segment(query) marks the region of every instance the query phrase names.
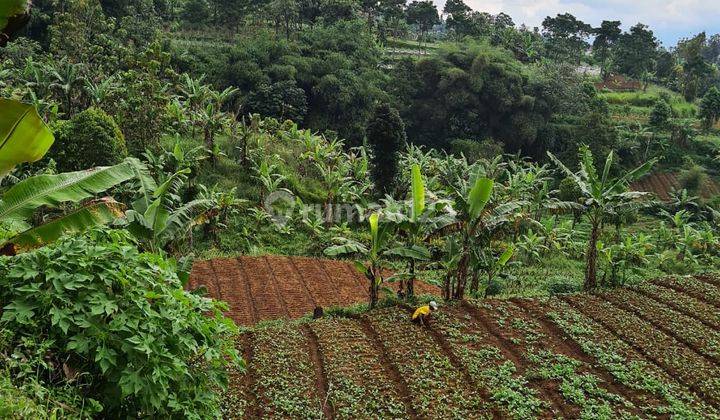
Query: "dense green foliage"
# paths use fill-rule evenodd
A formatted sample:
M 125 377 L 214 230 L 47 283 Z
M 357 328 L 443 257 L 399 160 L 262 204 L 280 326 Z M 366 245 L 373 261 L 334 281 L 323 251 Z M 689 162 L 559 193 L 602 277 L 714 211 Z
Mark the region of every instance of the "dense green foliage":
M 57 163 L 58 171 L 75 171 L 91 167 L 112 165 L 120 162 L 127 154 L 124 136 L 112 117 L 100 109 L 90 108 L 74 116 L 71 120 L 58 122 L 54 128 L 55 142 L 48 155 Z
M 111 231 L 62 241 L 55 245 L 24 255 L 0 260 L 0 304 L 4 307 L 0 324 L 2 353 L 14 355 L 0 363 L 18 383 L 34 378 L 47 385 L 76 384 L 88 401 L 110 416 L 163 416 L 204 417 L 217 410 L 218 396 L 209 389 L 225 384 L 224 367 L 238 357 L 229 339 L 234 330 L 233 324 L 222 316 L 220 304 L 182 290 L 174 263 L 157 255 L 139 253 L 124 233 Z
M 382 195 L 394 193 L 395 185 L 398 174 L 398 165 L 400 152 L 406 147 L 406 136 L 404 124 L 397 110 L 386 104 L 381 104 L 376 107 L 373 115 L 368 124 L 366 136 L 372 151 L 372 174 L 376 190 Z
M 25 31 L 12 30 L 12 42 L 0 48 L 0 96 L 26 102 L 55 129 L 57 141 L 48 159 L 34 164 L 45 150 L 1 165 L 0 229 L 5 253 L 29 251 L 94 224 L 112 223 L 117 230 L 68 237 L 49 247 L 0 260 L 0 372 L 0 397 L 13 398 L 13 405 L 0 403 L 0 416 L 217 417 L 217 394 L 226 380 L 224 366 L 235 359 L 231 322 L 221 316 L 222 305 L 182 289 L 194 254 L 205 257 L 269 254 L 355 257 L 371 291 L 371 305 L 378 302 L 385 282 L 400 282 L 400 297 L 412 302 L 415 277 L 443 286 L 447 300 L 499 295 L 552 294 L 629 284 L 651 276 L 701 271 L 718 264 L 720 204 L 712 194 L 719 172 L 720 35 L 696 34 L 670 49 L 660 48 L 651 27 L 606 20 L 596 28 L 568 13 L 547 17 L 538 30 L 516 25 L 511 16 L 472 10 L 463 0 L 446 1 L 442 16 L 431 1 L 279 0 L 256 2 L 233 0 L 45 0 L 34 2 Z M 491 383 L 510 382 L 511 401 L 522 386 L 510 373 L 486 374 Z M 662 203 L 633 190 L 653 185 Z M 261 367 L 272 371 L 273 359 L 266 354 L 255 357 Z M 658 175 L 635 179 L 654 161 Z M 118 166 L 90 171 L 85 169 L 121 162 Z M 549 167 L 547 151 L 558 159 Z M 0 149 L 21 143 L 2 141 Z M 116 201 L 101 196 L 110 189 Z M 79 170 L 56 176 L 55 170 Z

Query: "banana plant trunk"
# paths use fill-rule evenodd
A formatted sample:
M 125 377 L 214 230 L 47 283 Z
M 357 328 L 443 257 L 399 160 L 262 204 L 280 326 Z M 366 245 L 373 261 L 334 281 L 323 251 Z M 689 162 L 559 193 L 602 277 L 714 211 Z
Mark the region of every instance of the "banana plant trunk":
M 594 290 L 597 286 L 596 270 L 597 260 L 597 244 L 599 237 L 600 230 L 599 227 L 599 221 L 592 221 L 592 226 L 591 233 L 586 256 L 586 267 L 584 289 L 587 290 Z
M 465 250 L 468 252 L 464 252 L 462 257 L 458 264 L 457 274 L 456 279 L 452 292 L 452 299 L 457 300 L 462 300 L 464 296 L 464 291 L 468 273 L 469 259 L 469 250 Z
M 470 290 L 471 294 L 474 294 L 478 292 L 479 288 L 479 272 L 476 268 L 473 272 L 472 281 L 471 280 Z
M 217 157 L 215 153 L 214 136 L 213 132 L 210 128 L 206 127 L 204 131 L 204 139 L 206 147 L 210 151 L 211 157 L 211 161 L 214 167 L 217 162 Z
M 379 270 L 375 267 L 371 267 L 370 272 L 368 276 L 369 282 L 369 287 L 370 307 L 371 309 L 376 307 L 378 300 L 378 289 L 379 289 L 377 280 L 379 276 Z
M 409 266 L 410 264 L 409 271 L 410 275 L 407 281 L 406 288 L 406 298 L 411 300 L 414 296 L 414 291 L 415 269 L 415 262 L 414 260 L 410 260 Z

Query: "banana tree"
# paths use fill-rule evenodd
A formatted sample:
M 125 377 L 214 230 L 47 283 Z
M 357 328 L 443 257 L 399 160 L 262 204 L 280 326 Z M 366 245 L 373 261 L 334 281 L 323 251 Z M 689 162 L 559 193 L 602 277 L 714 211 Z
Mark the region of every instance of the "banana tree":
M 444 287 L 444 296 L 446 300 L 463 298 L 468 277 L 474 241 L 478 232 L 482 228 L 483 221 L 489 210 L 487 206 L 493 191 L 494 181 L 484 177 L 477 177 L 469 191 L 456 190 L 455 194 L 456 198 L 455 203 L 458 211 L 457 222 L 454 227 L 458 237 L 449 240 L 457 240 L 459 256 L 454 267 L 454 273 L 446 277 Z
M 411 169 L 411 199 L 408 206 L 404 203 L 398 203 L 390 198 L 384 199 L 385 205 L 384 214 L 388 220 L 392 221 L 401 237 L 401 245 L 388 250 L 387 254 L 401 259 L 407 263 L 407 273 L 403 273 L 398 276 L 400 280 L 400 292 L 408 298 L 412 298 L 414 294 L 414 282 L 416 275 L 416 265 L 431 258 L 431 254 L 426 245 L 426 240 L 431 233 L 448 225 L 454 221 L 450 203 L 445 200 L 436 200 L 426 203 L 426 192 L 419 164 L 414 164 Z
M 649 171 L 656 161 L 655 158 L 617 178 L 613 177 L 610 173 L 615 153 L 611 152 L 606 159 L 602 174 L 598 175 L 590 149 L 583 145 L 580 149 L 580 170 L 577 174 L 569 169 L 557 158 L 552 153 L 548 152 L 550 159 L 571 179 L 576 183 L 581 192 L 584 211 L 592 225 L 586 253 L 586 264 L 584 288 L 590 290 L 597 288 L 597 245 L 604 222 L 610 217 L 643 207 L 641 200 L 648 197 L 648 193 L 642 192 L 628 191 L 629 184 L 643 176 Z
M 14 185 L 0 197 L 0 224 L 11 237 L 0 244 L 1 254 L 12 255 L 42 246 L 57 239 L 64 233 L 79 232 L 94 226 L 108 223 L 122 215 L 122 205 L 109 198 L 93 201 L 68 214 L 63 215 L 43 225 L 33 227 L 28 221 L 39 207 L 57 208 L 66 203 L 76 203 L 92 198 L 97 194 L 133 178 L 142 164 L 135 159 L 130 158 L 117 165 L 55 175 L 41 175 L 28 178 Z M 0 176 L 6 175 L 18 164 L 37 161 L 42 158 L 54 142 L 52 134 L 32 106 L 0 98 Z
M 177 193 L 187 179 L 187 175 L 192 171 L 188 169 L 183 169 L 171 175 L 160 185 L 151 177 L 148 171 L 142 171 L 137 174 L 139 180 L 138 193 L 139 198 L 132 203 L 132 208 L 126 212 L 126 227 L 140 242 L 141 246 L 151 252 L 161 252 L 169 249 L 177 240 L 182 238 L 191 231 L 193 227 L 203 223 L 206 219 L 207 214 L 213 207 L 214 203 L 212 199 L 202 198 L 183 203 Z
M 377 304 L 380 286 L 384 281 L 382 273 L 384 258 L 387 252 L 388 241 L 391 237 L 391 225 L 384 223 L 380 224 L 380 214 L 374 213 L 368 217 L 370 236 L 370 244 L 366 245 L 354 240 L 342 237 L 334 238 L 333 241 L 338 243 L 325 249 L 324 254 L 333 257 L 344 255 L 358 255 L 362 259 L 355 261 L 355 267 L 367 278 L 369 285 L 369 303 L 371 308 L 374 308 Z

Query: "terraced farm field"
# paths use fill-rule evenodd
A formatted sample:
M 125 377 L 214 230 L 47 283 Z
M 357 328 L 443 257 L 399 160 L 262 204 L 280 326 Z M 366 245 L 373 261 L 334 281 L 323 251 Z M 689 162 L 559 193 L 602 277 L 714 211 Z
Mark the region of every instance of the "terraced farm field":
M 680 190 L 681 186 L 676 173 L 663 173 L 657 172 L 646 176 L 631 185 L 632 190 L 643 191 L 652 193 L 656 195 L 658 199 L 665 201 L 670 200 L 670 192 L 673 190 Z M 720 194 L 720 187 L 717 182 L 712 179 L 708 179 L 700 189 L 699 195 L 703 198 L 708 199 Z
M 409 307 L 383 308 L 353 316 L 328 318 L 312 321 L 276 321 L 245 330 L 237 342 L 248 363 L 247 371 L 234 373 L 224 408 L 227 418 L 457 418 L 720 418 L 720 277 L 702 276 L 691 278 L 663 279 L 639 286 L 589 295 L 569 295 L 542 299 L 472 300 L 440 307 L 429 329 L 409 323 Z
M 278 319 L 295 319 L 312 312 L 318 305 L 324 308 L 336 306 L 347 306 L 368 301 L 369 293 L 367 279 L 355 269 L 351 263 L 335 260 L 270 255 L 261 257 L 245 256 L 195 262 L 188 285 L 189 290 L 204 286 L 211 297 L 228 302 L 229 309 L 226 315 L 232 318 L 238 325 L 253 325 L 259 321 Z M 415 288 L 417 294 L 428 294 L 439 295 L 440 289 L 417 280 Z M 397 286 L 387 282 L 388 287 Z

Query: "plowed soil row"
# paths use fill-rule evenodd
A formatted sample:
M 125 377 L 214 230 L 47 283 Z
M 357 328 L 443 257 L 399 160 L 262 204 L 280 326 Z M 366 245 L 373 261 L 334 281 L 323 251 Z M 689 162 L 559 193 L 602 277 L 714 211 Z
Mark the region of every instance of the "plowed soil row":
M 226 315 L 232 318 L 238 325 L 253 325 L 262 320 L 285 319 L 295 319 L 312 312 L 317 306 L 325 308 L 336 306 L 346 306 L 366 302 L 368 298 L 367 280 L 349 262 L 301 257 L 269 256 L 256 257 L 242 256 L 237 258 L 227 258 L 195 262 L 188 286 L 193 289 L 203 286 L 207 289 L 209 296 L 228 302 L 229 309 Z M 416 293 L 439 295 L 440 289 L 416 280 Z
M 667 371 L 670 375 L 678 378 L 691 389 L 699 395 L 717 407 L 720 400 L 720 390 L 716 383 L 720 376 L 720 372 L 716 366 L 674 338 L 656 329 L 650 324 L 627 311 L 616 307 L 594 296 L 576 296 L 564 299 L 572 306 L 610 330 Z
M 594 295 L 576 295 L 542 299 L 478 300 L 442 305 L 427 328 L 411 323 L 409 306 L 373 310 L 360 315 L 264 324 L 253 327 L 237 341 L 248 363 L 248 371 L 231 373 L 231 386 L 223 407 L 227 418 L 327 418 L 344 419 L 367 418 L 463 418 L 720 418 L 720 369 L 715 348 L 720 335 L 712 320 L 717 306 L 677 291 L 685 287 L 695 292 L 717 289 L 715 276 L 699 279 L 677 279 L 658 283 L 671 284 L 675 289 L 651 284 Z M 270 298 L 283 289 L 267 287 Z M 301 272 L 310 268 L 285 266 Z M 669 304 L 674 293 L 679 297 Z
M 660 199 L 664 201 L 670 200 L 669 193 L 673 190 L 677 190 L 681 189 L 677 174 L 673 173 L 661 173 L 657 172 L 646 176 L 632 184 L 631 188 L 636 191 L 643 191 L 653 193 Z M 708 179 L 700 190 L 700 196 L 704 198 L 711 198 L 712 196 L 720 194 L 720 187 L 713 179 Z

